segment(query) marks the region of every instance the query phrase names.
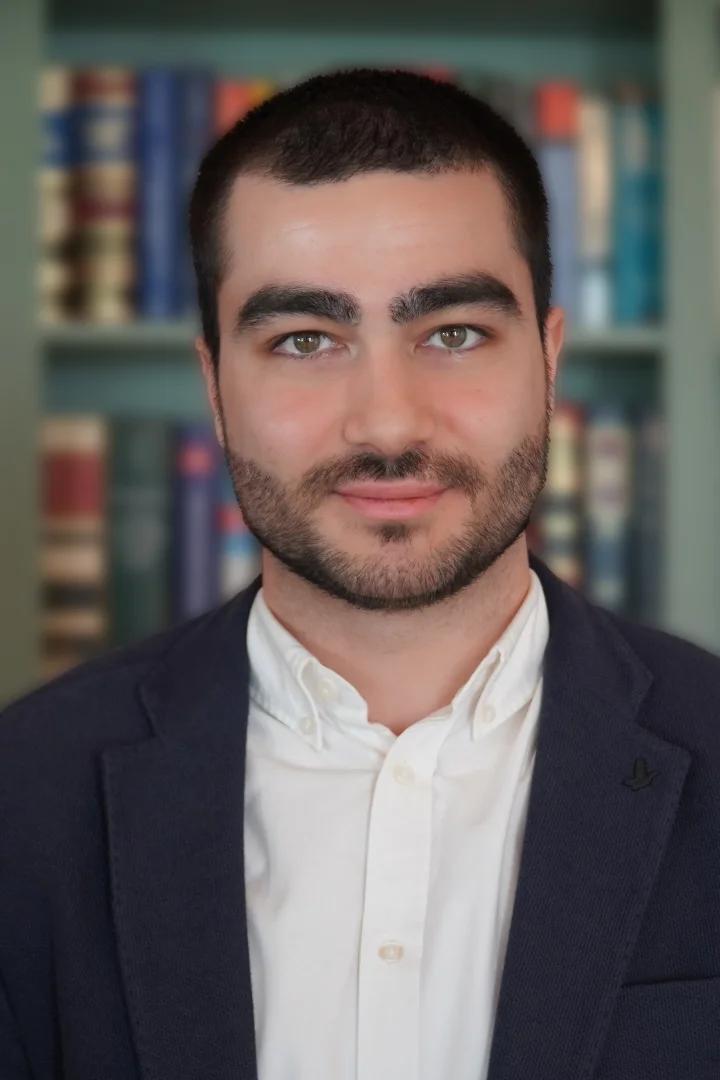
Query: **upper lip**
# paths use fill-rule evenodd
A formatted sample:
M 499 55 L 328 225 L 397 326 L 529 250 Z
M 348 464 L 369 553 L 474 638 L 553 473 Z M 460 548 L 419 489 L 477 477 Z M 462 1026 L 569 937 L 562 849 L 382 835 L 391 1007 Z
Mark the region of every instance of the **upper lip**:
M 370 481 L 345 485 L 337 489 L 339 493 L 356 497 L 382 499 L 404 499 L 426 497 L 444 490 L 441 486 L 434 484 L 420 484 L 416 482 L 409 482 L 397 481 L 385 483 Z

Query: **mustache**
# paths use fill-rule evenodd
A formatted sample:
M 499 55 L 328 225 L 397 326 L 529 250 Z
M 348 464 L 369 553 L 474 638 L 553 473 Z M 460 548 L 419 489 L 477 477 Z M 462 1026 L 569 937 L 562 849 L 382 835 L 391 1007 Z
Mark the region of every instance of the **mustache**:
M 420 483 L 435 483 L 445 487 L 461 487 L 471 495 L 485 485 L 485 477 L 472 458 L 464 455 L 448 456 L 432 456 L 419 449 L 409 449 L 393 459 L 369 452 L 319 465 L 308 474 L 300 485 L 300 494 L 312 499 L 321 498 L 341 484 L 362 480 L 414 480 Z

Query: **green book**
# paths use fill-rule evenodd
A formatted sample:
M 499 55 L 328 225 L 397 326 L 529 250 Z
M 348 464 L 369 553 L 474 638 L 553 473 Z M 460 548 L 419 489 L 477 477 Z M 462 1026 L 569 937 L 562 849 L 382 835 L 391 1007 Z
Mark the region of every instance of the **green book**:
M 123 645 L 154 634 L 169 625 L 170 575 L 169 569 L 171 477 L 172 454 L 170 425 L 164 420 L 152 418 L 113 419 L 111 430 L 109 501 L 109 560 L 110 637 L 113 645 Z

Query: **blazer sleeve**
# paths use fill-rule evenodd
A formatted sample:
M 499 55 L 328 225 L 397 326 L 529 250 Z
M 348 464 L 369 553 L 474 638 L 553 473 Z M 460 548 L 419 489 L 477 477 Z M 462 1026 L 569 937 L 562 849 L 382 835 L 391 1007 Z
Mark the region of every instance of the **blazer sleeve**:
M 27 1056 L 22 1045 L 16 1023 L 8 1001 L 1 974 L 0 975 L 0 1077 L 4 1080 L 33 1080 L 28 1063 Z

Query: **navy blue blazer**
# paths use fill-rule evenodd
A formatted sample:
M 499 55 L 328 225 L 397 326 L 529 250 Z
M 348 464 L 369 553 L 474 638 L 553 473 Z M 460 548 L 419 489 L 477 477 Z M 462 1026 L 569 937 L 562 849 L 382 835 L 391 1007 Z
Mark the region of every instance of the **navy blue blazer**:
M 5 1080 L 255 1080 L 257 1073 L 244 889 L 243 818 L 248 669 L 245 641 L 249 610 L 262 578 L 211 612 L 131 647 L 114 650 L 27 694 L 0 713 L 0 1077 Z M 521 862 L 493 1035 L 488 1080 L 715 1080 L 720 1076 L 720 658 L 678 637 L 625 620 L 592 604 L 530 556 L 547 598 L 550 625 L 536 755 Z

